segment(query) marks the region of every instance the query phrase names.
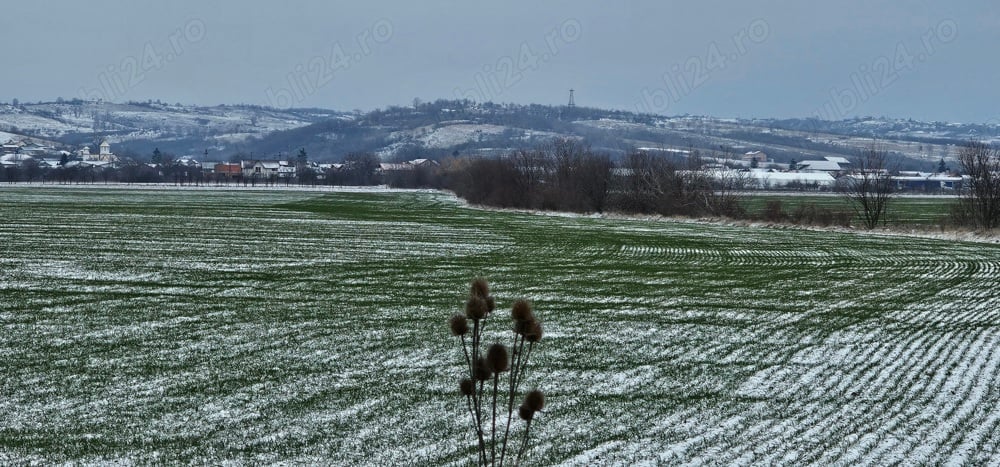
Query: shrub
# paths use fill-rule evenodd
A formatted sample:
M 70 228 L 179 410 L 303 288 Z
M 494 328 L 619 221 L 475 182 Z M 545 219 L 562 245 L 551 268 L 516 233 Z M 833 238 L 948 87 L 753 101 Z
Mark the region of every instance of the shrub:
M 853 213 L 843 210 L 836 210 L 826 207 L 817 206 L 815 203 L 804 203 L 799 205 L 790 213 L 789 217 L 792 222 L 797 224 L 826 226 L 835 225 L 849 228 Z
M 763 219 L 772 222 L 779 222 L 785 219 L 786 215 L 783 210 L 783 203 L 779 200 L 768 200 L 762 214 Z

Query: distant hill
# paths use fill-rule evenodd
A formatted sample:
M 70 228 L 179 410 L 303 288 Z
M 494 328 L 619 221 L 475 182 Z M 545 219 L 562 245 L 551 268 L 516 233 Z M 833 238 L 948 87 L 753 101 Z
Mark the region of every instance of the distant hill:
M 1000 143 L 1000 125 L 943 123 L 869 117 L 832 121 L 809 119 L 727 119 L 698 116 L 665 116 L 581 107 L 479 103 L 466 100 L 439 100 L 411 106 L 396 106 L 365 112 L 343 112 L 326 109 L 276 109 L 250 105 L 190 106 L 157 102 L 103 103 L 76 100 L 18 105 L 0 105 L 0 139 L 28 137 L 73 148 L 101 137 L 109 138 L 117 153 L 145 158 L 154 148 L 180 155 L 203 156 L 207 150 L 209 160 L 254 157 L 289 157 L 303 147 L 314 161 L 336 161 L 353 152 L 373 152 L 386 161 L 466 155 L 489 155 L 538 145 L 555 138 L 580 138 L 597 150 L 618 156 L 636 148 L 680 149 L 732 158 L 749 151 L 762 151 L 778 162 L 834 156 L 850 156 L 876 139 L 906 160 L 903 166 L 920 170 L 952 158 L 955 146 L 971 139 Z
M 294 109 L 285 111 L 256 106 L 234 105 L 203 107 L 155 102 L 134 102 L 123 104 L 71 100 L 63 101 L 0 106 L 0 133 L 0 138 L 27 138 L 60 144 L 72 148 L 92 143 L 99 138 L 109 139 L 119 153 L 149 153 L 154 147 L 180 154 L 202 154 L 206 150 L 219 155 L 242 150 L 244 143 L 255 140 L 274 132 L 296 128 L 337 116 L 337 112 L 319 109 Z

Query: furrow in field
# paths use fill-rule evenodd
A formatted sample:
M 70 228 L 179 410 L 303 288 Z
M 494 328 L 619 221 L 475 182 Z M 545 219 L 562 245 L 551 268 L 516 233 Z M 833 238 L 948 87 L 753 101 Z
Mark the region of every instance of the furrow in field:
M 321 463 L 387 465 L 465 465 L 473 440 L 457 388 L 461 347 L 447 332 L 447 316 L 461 309 L 471 277 L 489 278 L 502 309 L 486 340 L 506 339 L 512 299 L 529 297 L 545 323 L 546 336 L 534 355 L 526 385 L 546 390 L 548 406 L 539 419 L 527 462 L 540 465 L 867 464 L 988 464 L 1000 462 L 1000 336 L 998 330 L 1000 251 L 995 245 L 853 234 L 569 216 L 546 216 L 463 208 L 445 194 L 179 192 L 45 189 L 1 190 L 0 301 L 0 354 L 10 370 L 0 384 L 0 443 L 0 463 Z
M 937 391 L 943 383 L 941 369 L 952 355 L 959 354 L 968 348 L 968 342 L 963 343 L 955 340 L 939 339 L 940 344 L 933 345 L 913 359 L 907 371 L 902 371 L 900 377 L 906 376 L 909 370 L 912 379 L 923 382 L 918 386 L 912 387 L 903 383 L 899 378 L 881 383 L 889 386 L 885 389 L 877 385 L 877 380 L 869 386 L 884 394 L 888 390 L 893 391 L 890 399 L 884 395 L 878 400 L 885 401 L 887 407 L 880 411 L 859 411 L 861 416 L 849 421 L 843 432 L 850 433 L 866 432 L 864 436 L 851 436 L 848 440 L 824 455 L 820 462 L 834 461 L 848 463 L 866 458 L 868 452 L 894 433 L 897 424 L 911 418 L 913 405 L 927 398 L 929 394 Z M 925 378 L 920 377 L 930 371 L 934 376 L 929 385 Z

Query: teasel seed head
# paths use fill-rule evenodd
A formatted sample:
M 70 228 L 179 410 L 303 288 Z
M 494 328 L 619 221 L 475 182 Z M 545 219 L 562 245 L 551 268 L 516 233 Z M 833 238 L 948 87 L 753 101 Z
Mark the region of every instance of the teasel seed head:
M 524 401 L 523 405 L 533 412 L 541 411 L 544 407 L 545 401 L 544 394 L 538 389 L 534 389 L 527 394 Z
M 492 313 L 496 308 L 496 304 L 495 300 L 493 296 L 489 296 L 484 300 L 486 300 L 487 310 L 487 314 Z
M 495 373 L 501 373 L 509 370 L 509 361 L 507 348 L 503 344 L 495 343 L 488 348 L 486 358 L 490 366 L 490 369 Z
M 485 300 L 489 295 L 489 288 L 487 282 L 481 278 L 473 280 L 470 293 L 472 297 L 480 298 Z
M 534 319 L 530 303 L 525 300 L 517 300 L 512 307 L 512 319 L 517 322 L 524 321 L 533 321 Z
M 454 336 L 464 336 L 469 330 L 468 321 L 466 317 L 460 313 L 456 313 L 450 318 L 449 322 L 451 331 Z
M 486 381 L 492 378 L 492 371 L 488 363 L 484 357 L 480 357 L 477 362 L 475 366 L 475 378 L 480 381 Z
M 543 335 L 543 330 L 540 322 L 534 322 L 529 331 L 524 334 L 525 340 L 531 343 L 535 343 L 540 341 Z
M 518 414 L 520 418 L 527 421 L 531 421 L 533 419 L 534 411 L 531 410 L 526 406 L 522 404 L 518 409 Z
M 537 322 L 533 319 L 531 320 L 521 320 L 515 321 L 514 328 L 515 333 L 520 335 L 525 336 L 530 333 L 535 326 Z
M 475 395 L 475 384 L 473 380 L 468 378 L 463 378 L 460 383 L 460 391 L 462 395 L 467 396 L 471 396 Z
M 477 297 L 470 297 L 466 304 L 466 316 L 471 319 L 478 320 L 485 318 L 487 311 L 487 305 L 484 299 Z

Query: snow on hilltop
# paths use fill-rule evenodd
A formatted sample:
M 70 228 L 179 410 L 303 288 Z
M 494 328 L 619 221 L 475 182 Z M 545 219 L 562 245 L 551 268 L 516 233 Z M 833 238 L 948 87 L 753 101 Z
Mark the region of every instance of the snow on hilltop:
M 173 139 L 189 137 L 215 138 L 225 141 L 230 138 L 240 140 L 250 136 L 260 137 L 278 131 L 302 127 L 317 121 L 335 116 L 333 111 L 311 111 L 299 109 L 284 111 L 253 106 L 227 106 L 201 107 L 148 102 L 120 104 L 91 102 L 76 100 L 50 103 L 22 104 L 16 107 L 8 104 L 0 105 L 0 133 L 58 140 L 70 139 L 74 136 L 102 133 L 113 143 L 144 139 Z
M 96 134 L 125 151 L 148 155 L 155 148 L 178 154 L 199 155 L 206 151 L 222 158 L 245 152 L 276 158 L 302 147 L 315 160 L 339 160 L 351 153 L 372 152 L 386 158 L 440 158 L 454 153 L 491 155 L 536 145 L 555 138 L 585 139 L 597 151 L 621 156 L 630 148 L 640 147 L 698 151 L 704 156 L 724 149 L 740 152 L 761 151 L 776 162 L 831 157 L 852 157 L 876 138 L 908 161 L 908 170 L 924 170 L 942 160 L 954 167 L 955 148 L 971 139 L 1000 142 L 1000 123 L 962 124 L 865 117 L 831 121 L 812 119 L 737 119 L 687 115 L 669 116 L 580 107 L 569 109 L 557 106 L 483 103 L 441 100 L 404 107 L 392 106 L 367 112 L 348 113 L 319 109 L 277 109 L 246 105 L 202 107 L 156 102 L 134 102 L 123 104 L 60 100 L 56 102 L 14 105 L 0 104 L 0 139 L 47 141 L 73 149 L 93 142 Z

